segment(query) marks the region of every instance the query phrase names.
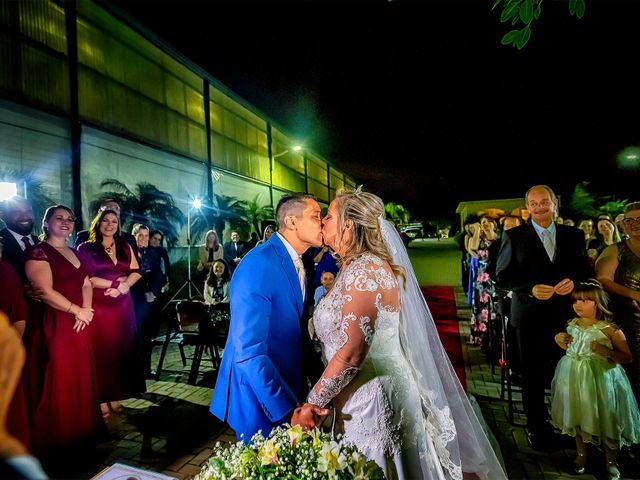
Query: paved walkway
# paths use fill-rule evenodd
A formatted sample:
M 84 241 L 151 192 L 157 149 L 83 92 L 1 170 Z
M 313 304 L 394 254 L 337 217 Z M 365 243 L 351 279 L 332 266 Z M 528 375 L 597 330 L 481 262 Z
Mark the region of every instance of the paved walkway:
M 231 442 L 235 440 L 233 432 L 210 415 L 207 408 L 211 397 L 214 380 L 211 363 L 204 359 L 198 386 L 187 385 L 188 367 L 183 367 L 177 348 L 171 346 L 166 363 L 167 370 L 158 381 L 148 381 L 148 391 L 142 399 L 132 399 L 124 403 L 124 413 L 111 418 L 109 425 L 113 440 L 102 445 L 96 451 L 92 463 L 75 478 L 87 478 L 104 468 L 117 462 L 148 469 L 180 479 L 192 477 L 211 453 L 216 442 Z M 498 440 L 510 479 L 570 479 L 591 480 L 606 477 L 602 465 L 604 461 L 602 452 L 594 449 L 590 452 L 592 459 L 586 475 L 571 475 L 572 458 L 575 454 L 569 438 L 567 449 L 548 454 L 534 451 L 527 445 L 525 429 L 520 425 L 524 420 L 520 414 L 515 416 L 515 425 L 510 424 L 508 417 L 508 403 L 500 395 L 500 373 L 498 369 L 494 371 L 486 364 L 478 348 L 467 343 L 469 311 L 462 291 L 459 287 L 457 293 L 458 315 L 466 368 L 468 392 L 477 399 L 486 421 Z M 622 456 L 623 478 L 640 478 L 640 466 L 631 462 L 628 457 Z M 440 280 L 453 280 L 460 277 L 450 272 L 457 267 L 451 265 L 446 270 L 446 278 L 430 277 L 428 283 L 436 283 Z M 439 258 L 446 247 L 441 244 L 435 247 Z M 153 365 L 157 363 L 158 347 L 155 348 Z M 428 256 L 428 252 L 419 252 L 423 261 Z M 460 258 L 448 252 L 451 259 Z M 187 357 L 191 353 L 187 346 Z

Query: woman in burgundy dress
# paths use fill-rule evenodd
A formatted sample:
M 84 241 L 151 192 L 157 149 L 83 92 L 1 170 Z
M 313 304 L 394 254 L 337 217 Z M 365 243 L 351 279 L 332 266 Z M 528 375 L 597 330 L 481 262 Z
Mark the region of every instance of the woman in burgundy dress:
M 92 325 L 92 289 L 85 266 L 66 243 L 74 227 L 73 212 L 67 207 L 58 205 L 48 208 L 43 219 L 44 240 L 28 251 L 25 269 L 30 282 L 44 293 L 41 298 L 45 305 L 41 318 L 30 317 L 30 334 L 27 340 L 27 362 L 25 366 L 25 384 L 30 412 L 30 437 L 32 450 L 36 455 L 51 454 L 78 446 L 87 446 L 100 440 L 106 429 L 99 409 L 96 374 L 91 343 L 88 332 Z
M 0 288 L 0 311 L 7 316 L 11 325 L 22 339 L 27 317 L 28 306 L 23 294 L 22 281 L 11 264 L 2 260 L 2 247 L 0 243 L 0 277 L 2 281 L 2 288 Z M 26 448 L 30 449 L 28 419 L 23 384 L 21 375 L 16 387 L 7 415 L 8 429 L 9 433 L 20 440 Z
M 137 339 L 136 325 L 133 302 L 129 292 L 130 288 L 140 277 L 138 263 L 130 245 L 120 238 L 119 220 L 115 211 L 106 209 L 98 213 L 91 223 L 88 242 L 81 244 L 78 249 L 88 266 L 90 280 L 93 287 L 93 296 L 94 318 L 90 331 L 98 375 L 99 395 L 103 414 L 121 411 L 120 400 L 138 396 L 147 389 L 140 368 L 140 360 L 136 346 Z

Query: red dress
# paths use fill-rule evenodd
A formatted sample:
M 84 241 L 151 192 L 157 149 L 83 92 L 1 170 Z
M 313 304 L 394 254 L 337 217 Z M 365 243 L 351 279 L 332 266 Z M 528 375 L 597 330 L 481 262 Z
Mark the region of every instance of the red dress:
M 22 281 L 14 269 L 11 264 L 0 259 L 0 277 L 2 280 L 2 288 L 0 288 L 0 310 L 6 314 L 12 324 L 27 319 L 28 306 L 23 294 Z M 18 438 L 28 449 L 30 446 L 26 402 L 22 380 L 22 376 L 16 386 L 15 392 L 7 414 L 7 426 L 9 433 Z
M 37 455 L 75 446 L 84 446 L 102 440 L 105 428 L 98 402 L 96 372 L 89 332 L 91 325 L 79 332 L 73 330 L 75 316 L 44 304 L 41 317 L 30 317 L 30 334 L 27 341 L 27 362 L 25 366 L 25 385 L 30 413 L 30 430 L 32 451 Z M 62 254 L 49 244 L 42 242 L 28 251 L 27 260 L 48 261 L 52 274 L 53 289 L 75 304 L 82 306 L 82 286 L 88 272 L 82 262 L 79 268 L 74 267 Z
M 137 336 L 134 308 L 131 294 L 122 295 L 116 298 L 105 295 L 106 289 L 94 288 L 93 293 L 94 317 L 89 329 L 94 350 L 95 362 L 98 374 L 99 396 L 101 402 L 116 401 L 138 396 L 146 390 L 138 349 L 136 348 Z M 131 251 L 129 245 L 123 241 L 116 240 L 116 254 L 117 264 L 113 263 L 101 244 L 86 242 L 77 247 L 87 263 L 90 277 L 97 277 L 111 281 L 130 275 Z

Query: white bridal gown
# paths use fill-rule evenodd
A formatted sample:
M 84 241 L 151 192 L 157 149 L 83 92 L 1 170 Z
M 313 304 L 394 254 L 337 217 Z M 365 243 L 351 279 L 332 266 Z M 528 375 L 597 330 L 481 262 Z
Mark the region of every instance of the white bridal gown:
M 316 307 L 313 320 L 316 332 L 321 342 L 327 367 L 322 377 L 310 393 L 308 402 L 323 406 L 332 401 L 335 411 L 335 433 L 343 433 L 345 441 L 355 444 L 366 456 L 379 464 L 388 479 L 462 479 L 461 467 L 452 462 L 445 447 L 457 434 L 447 407 L 441 411 L 429 405 L 428 393 L 421 397 L 410 366 L 402 353 L 399 332 L 400 302 L 396 278 L 385 262 L 371 254 L 364 254 L 342 269 L 333 288 Z

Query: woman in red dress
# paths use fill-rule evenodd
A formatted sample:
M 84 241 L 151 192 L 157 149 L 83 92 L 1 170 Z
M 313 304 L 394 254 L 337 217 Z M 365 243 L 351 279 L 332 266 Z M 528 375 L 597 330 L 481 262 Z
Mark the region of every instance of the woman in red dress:
M 88 241 L 77 248 L 87 263 L 93 292 L 94 319 L 90 331 L 98 376 L 99 394 L 103 415 L 121 411 L 120 400 L 138 396 L 146 390 L 136 346 L 137 339 L 136 325 L 133 302 L 129 291 L 131 286 L 141 277 L 137 260 L 130 245 L 120 238 L 119 220 L 116 211 L 105 209 L 98 214 L 91 223 Z
M 44 240 L 28 251 L 25 267 L 27 276 L 32 284 L 43 292 L 41 298 L 45 305 L 40 318 L 30 318 L 30 333 L 27 348 L 27 362 L 25 368 L 25 384 L 30 412 L 30 436 L 32 451 L 38 456 L 71 450 L 75 446 L 87 446 L 102 439 L 105 427 L 99 408 L 96 375 L 90 338 L 88 332 L 93 317 L 92 302 L 92 289 L 85 266 L 66 242 L 74 227 L 73 213 L 68 207 L 58 205 L 48 208 L 43 219 Z
M 0 288 L 0 311 L 7 316 L 11 325 L 22 339 L 27 317 L 28 307 L 27 303 L 23 296 L 22 281 L 11 264 L 2 260 L 2 246 L 0 243 L 0 277 L 2 281 L 2 288 Z M 19 439 L 28 450 L 30 448 L 28 420 L 27 416 L 26 403 L 21 375 L 16 386 L 12 401 L 9 407 L 7 418 L 9 433 Z

